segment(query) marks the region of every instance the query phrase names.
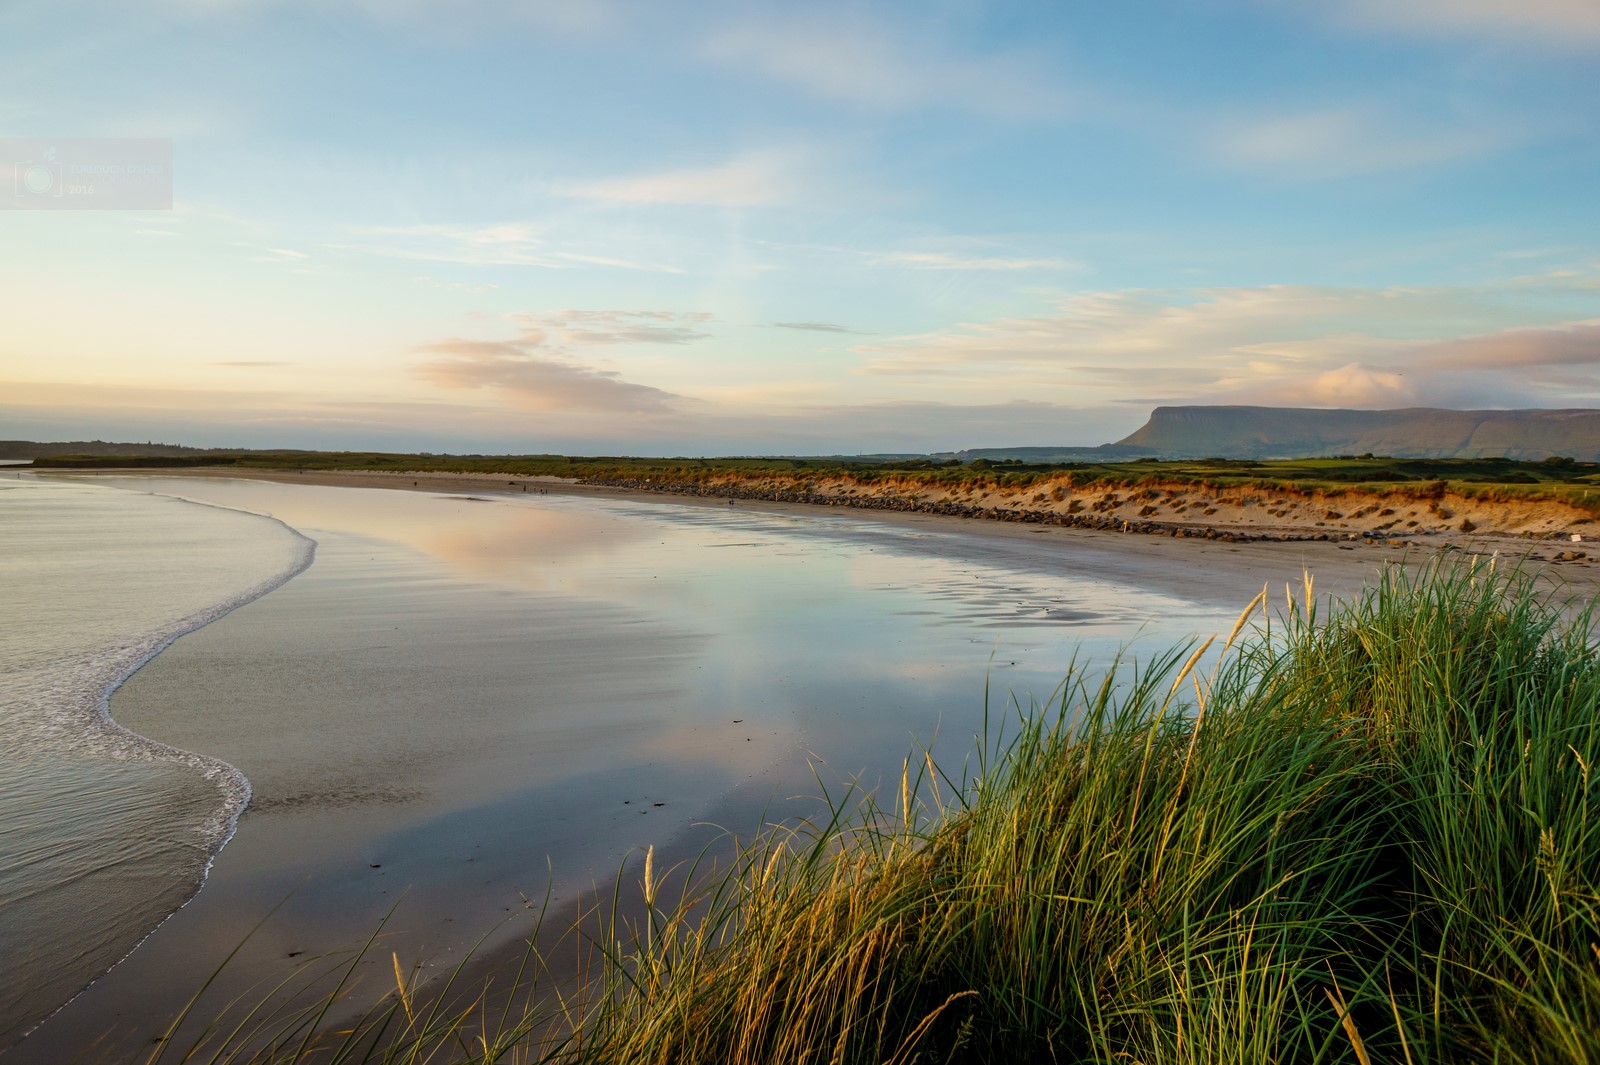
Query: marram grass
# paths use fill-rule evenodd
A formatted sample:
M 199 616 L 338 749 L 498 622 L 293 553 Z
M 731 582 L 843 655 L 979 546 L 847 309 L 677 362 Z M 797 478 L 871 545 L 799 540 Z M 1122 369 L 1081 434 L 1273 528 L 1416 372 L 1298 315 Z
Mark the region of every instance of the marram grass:
M 1159 1063 L 1600 1062 L 1600 685 L 1590 614 L 1541 597 L 1527 578 L 1498 576 L 1488 564 L 1440 564 L 1413 574 L 1394 568 L 1356 601 L 1328 606 L 1310 596 L 1271 613 L 1258 597 L 1218 657 L 1193 646 L 1095 671 L 1074 668 L 1048 707 L 1014 708 L 978 744 L 972 776 L 909 759 L 895 797 L 836 797 L 825 820 L 767 830 L 719 873 L 644 867 L 637 920 L 612 907 L 574 931 L 591 949 L 584 979 L 555 981 L 531 952 L 507 1010 L 505 989 L 413 989 L 397 963 L 394 988 L 351 1030 L 321 1031 L 320 1013 L 218 1022 L 192 1051 L 166 1043 L 151 1061 L 758 1063 L 1062 1062 Z

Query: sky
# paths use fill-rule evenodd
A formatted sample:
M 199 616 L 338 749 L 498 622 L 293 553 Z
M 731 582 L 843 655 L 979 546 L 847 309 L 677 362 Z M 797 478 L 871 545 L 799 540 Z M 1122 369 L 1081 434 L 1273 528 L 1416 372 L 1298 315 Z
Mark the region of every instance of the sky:
M 0 211 L 0 438 L 146 440 L 209 446 L 640 455 L 839 454 L 1106 443 L 1136 430 L 1158 404 L 1360 407 L 1600 407 L 1600 3 L 1590 0 L 1142 0 L 1138 3 L 754 2 L 640 0 L 12 0 L 0 7 L 0 138 L 172 138 L 172 210 Z

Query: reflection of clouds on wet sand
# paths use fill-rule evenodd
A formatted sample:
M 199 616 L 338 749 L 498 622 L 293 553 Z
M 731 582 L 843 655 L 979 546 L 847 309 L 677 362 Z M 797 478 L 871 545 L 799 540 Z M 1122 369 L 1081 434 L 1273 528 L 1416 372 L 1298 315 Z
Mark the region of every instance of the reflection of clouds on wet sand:
M 574 509 L 570 500 L 365 490 L 218 478 L 100 477 L 98 482 L 181 496 L 267 513 L 313 536 L 318 530 L 334 530 L 402 544 L 445 561 L 466 575 L 538 587 L 548 578 L 539 572 L 542 565 L 613 551 L 651 533 L 642 522 L 611 519 L 605 514 Z
M 495 501 L 441 525 L 413 539 L 414 544 L 472 578 L 511 583 L 523 588 L 546 589 L 561 587 L 563 577 L 555 569 L 580 560 L 591 563 L 627 549 L 648 533 L 637 523 L 597 520 L 597 516 L 564 509 Z
M 650 702 L 672 708 L 658 726 L 608 738 L 612 757 L 624 757 L 646 738 L 655 760 L 702 763 L 725 757 L 737 773 L 801 747 L 842 757 L 880 741 L 901 748 L 945 715 L 980 713 L 984 677 L 1023 699 L 1049 696 L 1072 658 L 1106 656 L 1143 628 L 1182 636 L 1227 625 L 1231 611 L 1079 574 L 1042 544 L 1019 562 L 996 566 L 981 556 L 983 544 L 836 515 L 779 515 L 736 509 L 562 497 L 476 497 L 260 483 L 127 478 L 272 513 L 300 527 L 375 538 L 426 553 L 472 581 L 544 594 L 526 608 L 559 615 L 564 644 L 550 638 L 497 652 L 525 657 L 533 716 L 552 728 L 568 711 L 543 707 L 552 700 L 579 702 L 596 675 L 644 669 L 657 684 Z M 659 657 L 654 628 L 698 633 L 697 649 L 685 665 Z M 735 717 L 761 729 L 728 745 L 720 724 Z M 447 732 L 430 739 L 430 756 L 457 749 L 462 737 Z M 611 708 L 590 706 L 585 713 L 604 718 Z M 595 613 L 602 602 L 624 614 Z M 474 756 L 492 764 L 497 752 Z
M 286 588 L 170 649 L 119 693 L 115 709 L 137 728 L 232 761 L 253 779 L 260 801 L 217 866 L 209 889 L 70 1013 L 79 1027 L 118 1009 L 148 1016 L 197 984 L 150 974 L 203 968 L 287 892 L 296 896 L 242 956 L 242 978 L 273 980 L 289 951 L 338 945 L 369 929 L 403 891 L 408 901 L 387 945 L 404 957 L 456 953 L 551 877 L 559 896 L 608 877 L 630 848 L 682 838 L 709 815 L 747 834 L 771 805 L 851 778 L 873 788 L 924 743 L 958 767 L 982 725 L 986 683 L 991 706 L 1050 696 L 1075 653 L 1098 657 L 1156 618 L 1178 632 L 1226 626 L 1234 614 L 1128 585 L 1085 578 L 1044 547 L 1015 547 L 1005 565 L 986 558 L 987 543 L 839 517 L 608 499 L 510 494 L 479 501 L 447 495 L 229 480 L 119 477 L 113 483 L 271 513 L 319 540 L 318 564 Z

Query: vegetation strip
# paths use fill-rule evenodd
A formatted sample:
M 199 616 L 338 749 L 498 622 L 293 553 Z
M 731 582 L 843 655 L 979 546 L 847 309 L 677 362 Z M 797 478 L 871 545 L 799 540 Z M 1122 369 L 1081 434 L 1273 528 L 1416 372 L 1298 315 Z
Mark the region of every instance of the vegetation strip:
M 743 484 L 714 484 L 632 479 L 583 478 L 580 484 L 692 496 L 803 504 L 940 515 L 1141 534 L 1199 538 L 1232 542 L 1272 541 L 1277 542 L 1358 539 L 1359 535 L 1322 532 L 1257 533 L 1087 513 L 1063 513 L 1018 507 L 984 506 L 941 500 L 924 500 L 898 495 L 848 495 L 756 487 Z

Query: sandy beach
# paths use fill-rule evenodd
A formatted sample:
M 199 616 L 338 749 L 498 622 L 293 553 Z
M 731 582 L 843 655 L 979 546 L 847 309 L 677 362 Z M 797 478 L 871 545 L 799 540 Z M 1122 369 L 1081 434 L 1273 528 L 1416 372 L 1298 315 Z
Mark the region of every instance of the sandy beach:
M 532 924 L 525 901 L 549 897 L 557 920 L 651 844 L 668 863 L 691 857 L 726 829 L 748 836 L 766 819 L 814 812 L 819 781 L 890 774 L 918 739 L 957 761 L 970 747 L 986 677 L 1022 697 L 1047 697 L 1075 647 L 1103 656 L 1143 630 L 1139 647 L 1162 648 L 1170 635 L 1223 628 L 1265 583 L 1279 599 L 1311 573 L 1317 593 L 1350 594 L 1387 562 L 1432 555 L 1367 543 L 1303 542 L 1230 544 L 895 513 L 848 513 L 786 504 L 671 498 L 514 477 L 165 472 L 153 476 L 73 475 L 75 480 L 174 494 L 273 515 L 317 540 L 317 563 L 281 589 L 182 639 L 142 669 L 111 699 L 112 715 L 138 733 L 239 766 L 256 796 L 202 891 L 129 958 L 7 1056 L 17 1062 L 59 1062 L 107 1032 L 109 1048 L 142 1047 L 235 945 L 247 941 L 198 1012 L 257 995 L 322 952 L 352 949 L 391 912 L 365 985 L 380 994 L 396 960 L 429 976 L 452 968 L 479 941 L 482 972 L 519 953 Z M 1587 566 L 1544 567 L 1576 596 L 1594 594 Z
M 843 514 L 857 520 L 979 536 L 987 545 L 1035 541 L 1069 543 L 1074 554 L 1105 552 L 1096 562 L 1110 567 L 1111 574 L 1221 597 L 1238 594 L 1244 587 L 1300 581 L 1303 571 L 1315 574 L 1318 592 L 1345 596 L 1388 561 L 1414 563 L 1444 550 L 1501 558 L 1534 573 L 1559 595 L 1590 597 L 1600 590 L 1600 556 L 1591 543 L 1600 538 L 1600 521 L 1566 507 L 1450 500 L 1456 511 L 1426 500 L 1405 505 L 1390 515 L 1370 506 L 1346 507 L 1337 520 L 1327 520 L 1330 500 L 1319 496 L 1278 499 L 1240 489 L 1211 494 L 1212 514 L 1188 509 L 1200 492 L 1188 491 L 1161 499 L 1155 521 L 1142 522 L 1137 494 L 1096 488 L 1082 498 L 1115 500 L 1104 512 L 1129 519 L 1127 532 L 852 506 L 849 487 L 833 486 L 835 505 L 820 506 L 758 498 L 736 500 L 736 505 L 774 514 Z M 275 483 L 514 496 L 538 493 L 706 507 L 726 507 L 728 498 L 579 483 L 576 479 L 473 473 L 397 473 L 373 471 L 240 470 L 202 468 L 149 471 L 161 477 L 215 479 L 243 478 Z M 981 506 L 1066 514 L 1072 502 L 993 492 L 971 500 Z M 117 476 L 117 471 L 74 473 L 73 477 Z M 1476 528 L 1462 532 L 1462 519 L 1476 519 Z M 923 493 L 929 502 L 945 502 L 941 493 Z M 1425 531 L 1417 532 L 1418 516 L 1428 519 Z M 1186 536 L 1169 536 L 1172 528 L 1184 529 Z M 1569 542 L 1574 529 L 1583 542 Z M 1211 529 L 1224 538 L 1206 538 Z

